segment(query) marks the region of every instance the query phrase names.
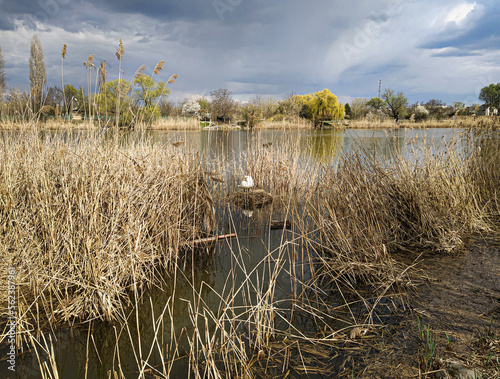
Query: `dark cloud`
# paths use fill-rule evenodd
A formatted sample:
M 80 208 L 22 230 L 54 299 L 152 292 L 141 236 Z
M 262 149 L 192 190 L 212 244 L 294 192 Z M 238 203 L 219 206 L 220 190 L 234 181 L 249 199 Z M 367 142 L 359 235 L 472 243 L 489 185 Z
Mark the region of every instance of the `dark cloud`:
M 448 82 L 435 78 L 471 77 L 486 65 L 493 74 L 500 71 L 494 64 L 500 57 L 500 8 L 496 0 L 479 0 L 475 9 L 462 23 L 444 22 L 449 11 L 458 6 L 454 0 L 414 0 L 403 3 L 391 0 L 345 2 L 338 0 L 317 0 L 310 2 L 298 0 L 157 0 L 141 2 L 129 0 L 0 0 L 0 41 L 6 62 L 16 62 L 6 67 L 9 84 L 22 87 L 26 84 L 29 41 L 34 32 L 42 39 L 50 83 L 60 83 L 60 49 L 63 43 L 69 44 L 64 71 L 66 79 L 76 86 L 86 86 L 86 77 L 82 62 L 92 53 L 97 61 L 106 60 L 110 66 L 110 80 L 116 76 L 118 67 L 114 53 L 121 37 L 125 45 L 125 56 L 122 68 L 126 77 L 132 77 L 136 69 L 144 63 L 151 69 L 161 58 L 168 61 L 160 79 L 167 80 L 172 72 L 181 76 L 173 88 L 173 97 L 208 93 L 213 89 L 224 87 L 231 89 L 236 96 L 259 94 L 281 96 L 286 92 L 308 93 L 327 87 L 340 96 L 374 96 L 380 79 L 397 90 L 418 93 L 442 92 L 448 90 Z M 461 79 L 462 93 L 478 84 Z

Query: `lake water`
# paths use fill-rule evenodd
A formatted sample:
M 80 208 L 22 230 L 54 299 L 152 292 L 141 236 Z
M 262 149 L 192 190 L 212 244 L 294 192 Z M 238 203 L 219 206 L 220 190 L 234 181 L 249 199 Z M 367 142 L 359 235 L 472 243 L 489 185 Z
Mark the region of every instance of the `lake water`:
M 54 351 L 60 378 L 108 378 L 108 370 L 117 369 L 119 356 L 121 369 L 127 378 L 135 378 L 138 374 L 137 360 L 151 356 L 148 361 L 160 371 L 162 358 L 155 346 L 155 334 L 162 345 L 169 346 L 173 335 L 193 334 L 193 309 L 201 314 L 209 312 L 216 314 L 221 311 L 221 299 L 234 302 L 234 306 L 244 315 L 246 305 L 258 302 L 268 286 L 278 262 L 285 268 L 276 279 L 276 285 L 273 291 L 274 299 L 285 314 L 289 304 L 287 300 L 290 293 L 301 290 L 300 285 L 289 280 L 291 275 L 307 280 L 309 267 L 300 260 L 301 249 L 300 242 L 294 241 L 291 232 L 284 230 L 269 230 L 269 220 L 275 217 L 286 218 L 286 215 L 269 207 L 249 213 L 238 208 L 219 204 L 216 209 L 218 220 L 218 234 L 237 232 L 238 238 L 221 241 L 209 254 L 195 252 L 203 257 L 194 259 L 193 263 L 179 268 L 176 281 L 165 274 L 162 288 L 150 290 L 143 296 L 138 311 L 128 310 L 123 314 L 129 319 L 128 330 L 121 329 L 118 324 L 94 322 L 89 335 L 88 323 L 57 331 L 53 337 Z M 153 131 L 148 134 L 154 142 L 164 144 L 184 141 L 186 145 L 198 151 L 208 161 L 221 156 L 228 161 L 238 160 L 246 149 L 256 143 L 272 143 L 273 147 L 294 143 L 299 145 L 302 159 L 323 162 L 333 162 L 340 152 L 362 151 L 391 157 L 396 151 L 404 152 L 425 147 L 437 147 L 462 131 L 452 129 L 398 129 L 394 130 L 299 130 L 281 131 L 275 130 L 253 131 L 234 130 L 222 131 L 182 131 L 177 132 Z M 19 378 L 37 378 L 41 376 L 36 355 L 24 354 L 17 357 L 16 367 Z M 186 378 L 188 363 L 186 359 L 177 361 L 171 370 L 171 378 Z M 12 377 L 6 363 L 2 361 L 0 368 L 0 377 Z M 228 288 L 228 277 L 237 287 L 242 284 L 242 289 L 233 291 Z M 308 322 L 298 319 L 293 322 L 300 328 L 308 328 Z M 218 329 L 208 317 L 207 326 L 211 333 Z M 251 278 L 253 285 L 246 286 L 244 281 L 247 276 Z M 188 350 L 186 338 L 179 344 Z M 164 348 L 164 357 L 168 356 L 168 349 Z M 333 297 L 331 302 L 342 301 Z M 206 320 L 199 316 L 196 321 Z M 163 321 L 158 321 L 163 312 Z M 139 338 L 141 342 L 140 353 L 138 342 Z M 339 320 L 339 328 L 344 325 Z M 411 145 L 410 140 L 417 141 Z

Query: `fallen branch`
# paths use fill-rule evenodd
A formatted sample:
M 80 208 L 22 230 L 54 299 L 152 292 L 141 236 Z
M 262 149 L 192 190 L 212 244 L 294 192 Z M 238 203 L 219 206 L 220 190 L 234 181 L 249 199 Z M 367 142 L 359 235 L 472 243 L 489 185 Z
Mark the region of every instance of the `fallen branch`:
M 232 234 L 228 234 L 210 237 L 198 239 L 191 241 L 190 241 L 185 244 L 189 245 L 201 243 L 212 242 L 217 241 L 223 239 L 236 237 L 238 235 L 235 233 L 230 233 Z

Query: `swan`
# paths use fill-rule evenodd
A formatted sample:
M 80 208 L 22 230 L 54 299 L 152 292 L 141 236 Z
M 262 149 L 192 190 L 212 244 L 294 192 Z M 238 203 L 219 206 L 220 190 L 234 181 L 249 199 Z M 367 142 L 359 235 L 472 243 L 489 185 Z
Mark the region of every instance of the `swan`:
M 243 180 L 239 186 L 240 187 L 247 189 L 249 189 L 253 187 L 254 186 L 254 182 L 251 176 L 245 176 L 245 180 Z

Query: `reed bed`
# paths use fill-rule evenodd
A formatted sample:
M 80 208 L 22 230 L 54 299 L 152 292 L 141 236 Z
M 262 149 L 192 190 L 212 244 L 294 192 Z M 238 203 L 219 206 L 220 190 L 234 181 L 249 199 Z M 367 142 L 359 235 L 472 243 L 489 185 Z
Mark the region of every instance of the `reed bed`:
M 144 288 L 154 283 L 157 264 L 170 269 L 180 258 L 183 245 L 187 242 L 210 234 L 216 228 L 212 201 L 200 163 L 194 155 L 187 158 L 172 146 L 155 146 L 145 141 L 137 141 L 133 144 L 121 143 L 114 137 L 90 136 L 68 135 L 65 139 L 28 133 L 15 136 L 3 136 L 0 163 L 0 217 L 2 221 L 0 235 L 2 270 L 14 266 L 18 273 L 19 305 L 20 314 L 31 315 L 36 319 L 99 319 L 108 320 L 116 318 L 116 309 L 132 288 Z M 2 291 L 3 303 L 7 291 Z M 3 277 L 1 287 L 7 285 Z
M 469 133 L 458 137 L 434 150 L 430 148 L 410 149 L 408 153 L 400 151 L 390 158 L 372 156 L 366 152 L 340 154 L 335 162 L 323 165 L 302 159 L 292 143 L 277 148 L 264 145 L 257 141 L 244 158 L 246 165 L 240 172 L 252 175 L 256 183 L 293 210 L 290 215 L 300 234 L 308 238 L 310 249 L 315 252 L 321 271 L 352 285 L 361 282 L 383 287 L 408 282 L 406 267 L 394 259 L 394 253 L 401 253 L 416 257 L 415 253 L 454 253 L 463 250 L 469 237 L 475 234 L 490 231 L 493 226 L 490 218 L 498 209 L 498 196 L 495 189 L 498 185 L 498 138 L 483 140 L 484 150 L 475 149 Z M 495 209 L 488 212 L 487 205 Z
M 493 224 L 497 225 L 500 220 L 500 135 L 497 127 L 474 130 L 474 136 L 469 136 L 471 149 L 468 153 L 469 158 L 468 163 L 468 169 L 471 173 L 471 179 L 479 197 L 481 206 L 485 209 Z
M 298 118 L 294 120 L 272 121 L 266 121 L 268 120 L 258 122 L 255 127 L 257 129 L 298 129 L 313 129 L 314 127 L 313 123 L 310 121 L 302 118 Z
M 93 122 L 88 120 L 80 121 L 73 121 L 60 118 L 58 119 L 52 119 L 44 121 L 39 121 L 33 120 L 24 122 L 2 121 L 0 123 L 0 130 L 5 131 L 21 131 L 46 130 L 73 130 L 77 129 L 94 130 L 99 127 L 98 123 Z
M 199 119 L 195 117 L 188 118 L 184 117 L 170 117 L 166 118 L 161 118 L 154 122 L 150 125 L 145 126 L 146 130 L 148 128 L 155 130 L 200 130 L 201 128 Z
M 199 156 L 179 146 L 157 146 L 145 141 L 120 142 L 112 138 L 71 139 L 41 138 L 34 134 L 2 141 L 0 203 L 3 268 L 19 267 L 20 312 L 35 321 L 43 314 L 67 320 L 82 317 L 118 320 L 122 325 L 116 333 L 115 362 L 109 375 L 123 378 L 118 341 L 121 334 L 130 339 L 136 361 L 138 377 L 170 377 L 178 361 L 187 362 L 188 375 L 197 378 L 297 377 L 313 374 L 333 375 L 349 373 L 365 339 L 375 338 L 381 326 L 381 313 L 405 307 L 406 298 L 401 295 L 420 279 L 413 263 L 431 254 L 454 254 L 465 249 L 469 237 L 498 227 L 498 196 L 500 164 L 498 131 L 491 129 L 466 133 L 434 150 L 423 148 L 397 152 L 391 157 L 378 158 L 365 152 L 343 153 L 327 164 L 304 158 L 294 141 L 278 147 L 265 143 L 257 135 L 249 149 L 234 161 L 201 162 Z M 231 253 L 231 266 L 222 288 L 216 291 L 211 281 L 199 278 L 203 270 L 195 265 L 197 250 L 189 249 L 190 267 L 180 254 L 183 244 L 211 233 L 215 227 L 211 192 L 222 200 L 235 192 L 242 175 L 252 175 L 257 187 L 274 198 L 269 210 L 290 221 L 290 230 L 281 230 L 282 244 L 268 252 L 253 268 L 246 267 L 247 253 L 238 240 L 225 241 Z M 158 264 L 170 270 L 173 283 L 158 314 L 151 305 L 152 333 L 142 336 L 138 308 L 144 288 L 156 283 Z M 219 299 L 216 307 L 206 301 L 206 291 Z M 47 341 L 41 345 L 50 357 L 54 355 Z M 175 329 L 180 316 L 189 326 Z M 189 287 L 190 296 L 181 290 L 180 279 Z M 180 302 L 188 309 L 181 315 L 176 314 Z M 163 341 L 163 331 L 170 330 L 170 340 Z M 25 329 L 31 331 L 40 326 L 25 324 Z M 130 300 L 132 311 L 124 299 Z
M 378 129 L 417 128 L 425 129 L 426 128 L 460 128 L 464 129 L 473 128 L 490 128 L 499 123 L 497 117 L 483 116 L 457 116 L 454 118 L 448 118 L 440 120 L 432 119 L 421 121 L 400 120 L 397 124 L 394 119 L 385 117 L 381 119 L 373 118 L 372 119 L 366 118 L 346 121 L 345 127 L 352 129 Z

